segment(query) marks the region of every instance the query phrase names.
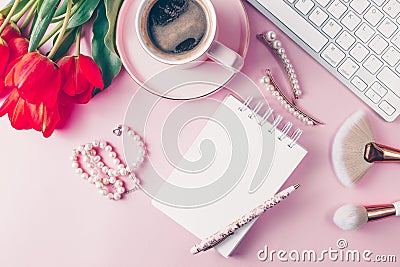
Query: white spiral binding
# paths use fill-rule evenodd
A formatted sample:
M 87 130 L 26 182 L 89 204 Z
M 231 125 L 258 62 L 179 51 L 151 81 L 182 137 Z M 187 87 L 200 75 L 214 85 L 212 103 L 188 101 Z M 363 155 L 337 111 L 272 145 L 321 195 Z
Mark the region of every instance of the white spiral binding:
M 264 105 L 261 101 L 257 103 L 257 105 L 253 108 L 250 107 L 251 102 L 253 101 L 253 97 L 249 96 L 238 110 L 242 112 L 250 108 L 251 112 L 248 116 L 250 119 L 254 119 L 255 117 L 260 111 Z M 304 131 L 298 128 L 290 135 L 291 142 L 287 145 L 291 148 L 293 148 L 301 137 Z M 289 134 L 293 127 L 293 122 L 287 122 L 280 131 L 282 132 L 278 138 L 282 142 Z M 265 124 L 272 115 L 274 110 L 272 108 L 268 108 L 265 112 L 261 119 L 258 123 L 261 127 Z M 272 125 L 268 131 L 268 132 L 272 133 L 278 128 L 284 118 L 279 114 L 272 123 Z
M 289 132 L 293 126 L 294 125 L 290 122 L 287 122 L 284 127 L 283 127 L 281 131 L 283 133 L 277 138 L 281 141 L 283 141 L 287 136 Z
M 298 128 L 297 130 L 296 128 L 296 130 L 291 137 L 292 141 L 288 146 L 291 148 L 295 147 L 294 146 L 300 138 L 303 132 L 304 131 Z
M 280 115 L 279 114 L 273 122 L 271 127 L 268 131 L 270 132 L 268 133 L 273 133 L 275 130 L 279 125 L 283 119 L 284 118 Z
M 251 102 L 252 102 L 253 98 L 252 96 L 249 96 L 245 101 L 241 107 L 240 106 L 239 111 L 243 112 L 243 111 L 247 110 L 247 107 L 248 109 Z
M 251 119 L 253 119 L 259 112 L 263 106 L 264 105 L 261 101 L 259 102 L 258 103 L 254 109 L 252 109 L 252 113 L 248 115 L 250 116 L 247 116 Z
M 269 118 L 273 113 L 273 109 L 271 108 L 269 108 L 264 114 L 262 117 L 262 119 L 257 123 L 261 126 L 262 126 L 266 123 Z

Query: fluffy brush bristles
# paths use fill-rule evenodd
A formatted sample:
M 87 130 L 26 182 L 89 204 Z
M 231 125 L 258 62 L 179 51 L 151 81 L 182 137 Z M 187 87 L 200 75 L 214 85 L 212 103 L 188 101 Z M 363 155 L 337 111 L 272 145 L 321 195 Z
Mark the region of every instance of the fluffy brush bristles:
M 332 152 L 332 160 L 334 169 L 338 178 L 343 185 L 347 187 L 351 187 L 363 177 L 372 164 L 365 161 L 364 156 L 365 145 L 375 141 L 373 135 L 371 128 L 364 112 L 360 111 L 355 113 L 345 121 L 337 133 L 333 143 Z
M 344 230 L 354 230 L 361 226 L 362 225 L 368 222 L 368 214 L 366 208 L 362 206 L 357 206 L 350 204 L 343 206 L 337 210 L 335 214 L 333 219 L 336 225 L 340 228 Z

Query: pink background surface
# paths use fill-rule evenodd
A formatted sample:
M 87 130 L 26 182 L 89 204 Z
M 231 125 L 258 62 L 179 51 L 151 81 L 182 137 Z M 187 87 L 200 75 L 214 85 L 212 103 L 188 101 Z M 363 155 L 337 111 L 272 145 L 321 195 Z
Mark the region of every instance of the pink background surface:
M 232 258 L 226 260 L 213 250 L 196 256 L 190 255 L 189 248 L 199 240 L 153 207 L 150 198 L 141 192 L 128 196 L 124 201 L 112 202 L 101 198 L 94 188 L 81 180 L 71 169 L 69 158 L 72 148 L 80 144 L 97 139 L 109 140 L 122 153 L 122 141 L 111 134 L 111 129 L 122 120 L 130 99 L 139 88 L 124 70 L 108 90 L 98 96 L 88 105 L 76 107 L 71 112 L 69 121 L 48 140 L 43 139 L 41 135 L 33 131 L 23 132 L 13 130 L 6 118 L 0 119 L 1 130 L 0 221 L 0 266 L 59 266 L 105 267 L 114 266 L 259 266 L 268 265 L 281 266 L 280 262 L 258 262 L 257 251 L 268 245 L 270 249 L 300 250 L 309 249 L 321 251 L 330 247 L 335 248 L 338 238 L 345 238 L 349 244 L 349 249 L 370 250 L 377 254 L 395 254 L 399 261 L 398 237 L 400 233 L 399 221 L 395 219 L 369 224 L 354 232 L 345 232 L 337 228 L 332 221 L 333 212 L 344 203 L 375 204 L 399 200 L 399 166 L 394 164 L 374 166 L 355 189 L 346 189 L 340 185 L 335 176 L 330 160 L 330 148 L 336 130 L 347 117 L 357 110 L 366 110 L 378 141 L 396 147 L 400 147 L 397 133 L 400 129 L 399 120 L 387 124 L 369 109 L 338 81 L 278 30 L 265 18 L 249 5 L 245 4 L 249 17 L 251 29 L 250 49 L 243 72 L 255 80 L 259 79 L 262 69 L 268 66 L 279 70 L 278 62 L 268 50 L 256 40 L 255 35 L 266 30 L 276 30 L 285 47 L 297 71 L 305 94 L 301 102 L 302 107 L 326 123 L 326 126 L 306 128 L 301 143 L 310 153 L 289 179 L 286 186 L 300 181 L 303 188 L 283 203 L 260 218 L 236 250 Z M 269 102 L 274 108 L 279 109 L 277 102 L 268 95 Z M 346 263 L 350 266 L 362 264 Z M 284 83 L 282 75 L 278 79 Z M 306 266 L 310 263 L 297 263 Z

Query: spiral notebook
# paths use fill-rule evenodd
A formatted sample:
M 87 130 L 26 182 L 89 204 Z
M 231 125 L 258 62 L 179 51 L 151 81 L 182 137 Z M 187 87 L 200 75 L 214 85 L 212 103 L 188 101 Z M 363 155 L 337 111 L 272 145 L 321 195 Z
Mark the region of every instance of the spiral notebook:
M 292 123 L 283 121 L 283 117 L 279 115 L 272 120 L 272 109 L 267 109 L 263 115 L 259 115 L 262 105 L 258 104 L 254 106 L 250 97 L 243 103 L 230 94 L 224 100 L 222 106 L 213 114 L 214 120 L 209 120 L 188 151 L 183 155 L 186 160 L 195 160 L 201 157 L 199 148 L 203 140 L 212 140 L 218 152 L 212 165 L 205 171 L 197 173 L 188 173 L 180 171 L 179 165 L 168 178 L 168 182 L 184 187 L 195 187 L 204 186 L 212 183 L 225 172 L 235 150 L 232 140 L 237 137 L 231 135 L 231 142 L 222 128 L 216 121 L 220 121 L 223 116 L 232 116 L 233 121 L 239 119 L 240 123 L 237 130 L 239 132 L 245 129 L 248 138 L 242 142 L 247 142 L 247 161 L 246 168 L 241 178 L 234 188 L 221 198 L 207 205 L 193 208 L 182 208 L 166 205 L 153 200 L 153 205 L 200 239 L 204 238 L 223 228 L 234 220 L 274 195 L 282 186 L 307 153 L 307 151 L 297 143 L 302 133 L 302 129 L 293 129 Z M 228 258 L 240 241 L 255 222 L 255 220 L 240 229 L 234 234 L 215 247 L 218 252 Z M 227 106 L 231 112 L 226 112 Z

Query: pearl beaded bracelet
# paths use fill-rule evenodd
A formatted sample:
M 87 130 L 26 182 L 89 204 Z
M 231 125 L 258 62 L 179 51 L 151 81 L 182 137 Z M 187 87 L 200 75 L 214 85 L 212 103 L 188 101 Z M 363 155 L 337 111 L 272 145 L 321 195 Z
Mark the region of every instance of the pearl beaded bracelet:
M 79 146 L 73 150 L 71 158 L 73 170 L 90 183 L 95 185 L 100 194 L 111 200 L 120 200 L 124 194 L 127 194 L 137 190 L 139 188 L 140 182 L 133 170 L 139 167 L 144 161 L 144 157 L 146 153 L 145 143 L 141 140 L 140 136 L 126 126 L 120 126 L 112 132 L 119 136 L 125 133 L 129 136 L 136 142 L 136 146 L 138 153 L 137 160 L 128 166 L 118 157 L 117 153 L 113 151 L 113 147 L 108 143 L 104 141 L 96 141 Z M 100 155 L 101 150 L 102 151 L 106 152 L 116 167 L 114 168 L 109 167 L 102 159 Z M 127 190 L 122 180 L 118 178 L 122 177 L 129 177 L 135 185 L 131 190 Z M 86 164 L 85 169 L 81 164 L 80 160 Z M 88 172 L 85 171 L 87 168 Z

